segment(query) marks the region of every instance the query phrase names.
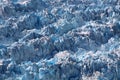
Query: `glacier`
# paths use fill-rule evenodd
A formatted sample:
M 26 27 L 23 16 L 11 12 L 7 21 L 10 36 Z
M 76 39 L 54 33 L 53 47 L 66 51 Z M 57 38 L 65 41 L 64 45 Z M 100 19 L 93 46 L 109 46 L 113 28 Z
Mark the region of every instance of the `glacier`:
M 120 0 L 0 0 L 0 80 L 120 80 Z

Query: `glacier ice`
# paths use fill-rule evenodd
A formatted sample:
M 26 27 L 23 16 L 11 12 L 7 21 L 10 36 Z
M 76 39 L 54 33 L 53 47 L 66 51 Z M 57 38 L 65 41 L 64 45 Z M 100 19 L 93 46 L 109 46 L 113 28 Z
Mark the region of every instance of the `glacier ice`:
M 120 0 L 0 0 L 0 80 L 120 80 Z

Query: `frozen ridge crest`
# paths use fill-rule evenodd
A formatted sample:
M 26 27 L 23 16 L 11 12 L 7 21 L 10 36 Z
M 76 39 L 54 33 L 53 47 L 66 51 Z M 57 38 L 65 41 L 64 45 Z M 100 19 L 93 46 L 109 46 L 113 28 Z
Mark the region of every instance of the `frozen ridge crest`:
M 0 0 L 0 80 L 120 80 L 120 0 Z

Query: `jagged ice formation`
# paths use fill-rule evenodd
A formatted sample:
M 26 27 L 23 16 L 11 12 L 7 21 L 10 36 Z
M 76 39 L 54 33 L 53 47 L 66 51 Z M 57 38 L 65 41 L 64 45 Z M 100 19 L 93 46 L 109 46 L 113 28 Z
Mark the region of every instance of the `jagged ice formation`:
M 120 80 L 120 0 L 0 0 L 0 80 Z

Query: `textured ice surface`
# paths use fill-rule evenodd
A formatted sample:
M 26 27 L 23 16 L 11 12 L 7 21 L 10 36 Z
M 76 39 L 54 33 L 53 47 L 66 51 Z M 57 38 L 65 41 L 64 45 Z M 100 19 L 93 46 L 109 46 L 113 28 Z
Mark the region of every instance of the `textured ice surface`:
M 120 0 L 0 0 L 0 80 L 120 80 Z

